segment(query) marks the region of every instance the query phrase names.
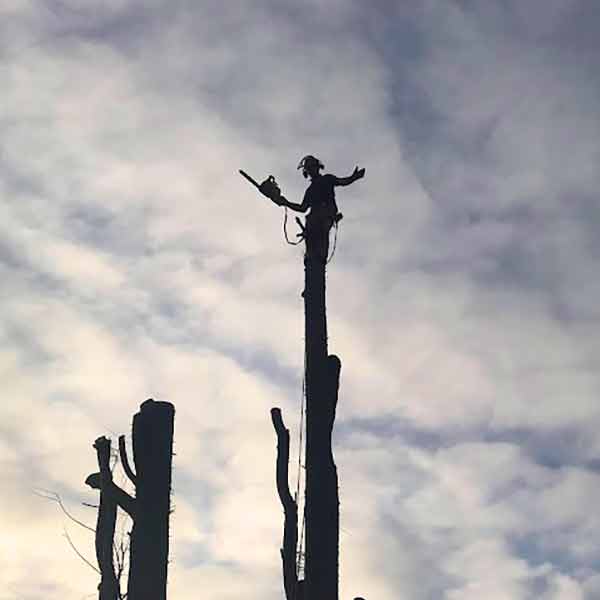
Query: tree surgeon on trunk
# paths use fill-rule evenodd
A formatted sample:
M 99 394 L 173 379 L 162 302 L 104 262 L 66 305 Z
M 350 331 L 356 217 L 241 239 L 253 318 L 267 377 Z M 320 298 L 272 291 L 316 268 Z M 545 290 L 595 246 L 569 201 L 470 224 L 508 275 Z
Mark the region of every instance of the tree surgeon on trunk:
M 317 158 L 311 155 L 306 155 L 300 162 L 297 168 L 302 169 L 302 173 L 305 178 L 310 178 L 310 184 L 305 193 L 302 203 L 295 203 L 288 200 L 283 196 L 274 178 L 270 177 L 261 184 L 259 190 L 277 204 L 303 213 L 310 209 L 306 219 L 305 238 L 315 240 L 317 252 L 326 260 L 328 255 L 328 241 L 330 228 L 341 220 L 342 215 L 338 210 L 335 197 L 335 186 L 348 186 L 365 175 L 365 169 L 356 167 L 351 175 L 346 177 L 338 177 L 332 174 L 320 174 L 324 167 L 323 163 Z M 321 247 L 324 241 L 325 246 Z
M 337 356 L 328 354 L 326 303 L 326 268 L 329 252 L 329 233 L 342 217 L 338 210 L 335 198 L 335 187 L 348 185 L 365 176 L 365 170 L 357 167 L 349 177 L 340 178 L 330 174 L 321 174 L 324 165 L 311 154 L 303 158 L 298 167 L 311 182 L 301 203 L 291 202 L 283 197 L 273 175 L 259 185 L 246 174 L 241 173 L 276 204 L 300 212 L 309 212 L 301 235 L 306 243 L 304 303 L 305 307 L 305 358 L 306 434 L 305 464 L 306 474 L 305 507 L 305 547 L 304 580 L 298 579 L 295 561 L 298 537 L 297 516 L 297 499 L 290 496 L 287 479 L 287 465 L 289 454 L 289 434 L 283 423 L 279 409 L 272 409 L 272 418 L 278 441 L 277 466 L 277 488 L 284 511 L 284 538 L 281 552 L 286 600 L 338 600 L 339 542 L 339 500 L 337 471 L 332 452 L 332 436 L 338 397 L 341 362 Z

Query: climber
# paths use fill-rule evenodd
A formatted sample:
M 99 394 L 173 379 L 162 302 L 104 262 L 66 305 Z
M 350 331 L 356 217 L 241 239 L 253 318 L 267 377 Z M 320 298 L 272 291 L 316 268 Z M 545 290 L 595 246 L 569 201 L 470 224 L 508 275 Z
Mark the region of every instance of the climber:
M 326 245 L 322 250 L 327 257 L 328 247 L 328 236 L 330 228 L 342 219 L 342 214 L 338 212 L 334 187 L 339 186 L 346 186 L 365 176 L 365 169 L 356 167 L 350 176 L 340 178 L 332 174 L 323 174 L 319 173 L 325 167 L 317 158 L 311 155 L 306 155 L 300 162 L 298 166 L 305 178 L 310 177 L 311 182 L 304 195 L 302 203 L 295 203 L 287 200 L 281 193 L 279 187 L 272 177 L 263 182 L 259 188 L 262 193 L 267 196 L 275 203 L 299 212 L 305 212 L 310 209 L 306 219 L 306 225 L 304 233 L 305 239 L 313 235 L 325 240 Z

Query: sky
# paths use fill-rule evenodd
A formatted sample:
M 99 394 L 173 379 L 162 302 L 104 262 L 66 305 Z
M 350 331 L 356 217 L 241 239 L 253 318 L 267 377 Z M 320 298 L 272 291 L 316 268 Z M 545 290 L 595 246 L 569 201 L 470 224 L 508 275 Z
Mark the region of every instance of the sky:
M 284 244 L 283 213 L 237 174 L 241 167 L 260 180 L 273 173 L 288 199 L 300 202 L 306 183 L 295 166 L 303 155 L 314 154 L 338 177 L 365 166 L 366 178 L 337 192 L 342 220 L 335 255 L 328 267 L 329 345 L 343 363 L 334 445 L 340 480 L 341 522 L 340 599 L 389 600 L 597 600 L 600 596 L 600 368 L 600 235 L 600 4 L 583 0 L 424 0 L 416 2 L 339 0 L 1 0 L 0 9 L 0 438 L 0 600 L 94 598 L 99 576 L 71 550 L 64 531 L 84 556 L 94 561 L 93 535 L 67 518 L 40 490 L 58 493 L 73 516 L 94 526 L 97 494 L 83 483 L 97 468 L 92 442 L 100 435 L 130 434 L 131 417 L 146 398 L 171 401 L 176 406 L 169 598 L 282 599 L 280 553 L 283 519 L 274 480 L 276 442 L 268 410 L 279 405 L 292 436 L 290 486 L 296 485 L 303 360 L 302 248 Z

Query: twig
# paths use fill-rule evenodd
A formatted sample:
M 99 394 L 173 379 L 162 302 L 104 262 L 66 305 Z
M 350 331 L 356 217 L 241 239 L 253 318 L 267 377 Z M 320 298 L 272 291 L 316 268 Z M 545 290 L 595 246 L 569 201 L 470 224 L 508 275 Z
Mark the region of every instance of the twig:
M 95 528 L 89 526 L 71 515 L 64 505 L 61 498 L 59 494 L 49 490 L 42 489 L 38 490 L 33 490 L 33 493 L 38 496 L 45 499 L 56 502 L 59 506 L 64 514 L 71 520 L 85 529 L 95 533 Z
M 101 575 L 100 570 L 93 565 L 89 560 L 84 557 L 76 547 L 72 541 L 66 529 L 63 529 L 65 538 L 66 538 L 69 544 L 78 557 L 82 560 L 89 566 L 97 573 Z

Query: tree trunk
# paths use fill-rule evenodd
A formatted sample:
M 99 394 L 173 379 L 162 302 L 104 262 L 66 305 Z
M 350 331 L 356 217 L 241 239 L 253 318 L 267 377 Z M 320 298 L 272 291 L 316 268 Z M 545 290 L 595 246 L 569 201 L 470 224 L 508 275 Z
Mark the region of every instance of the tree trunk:
M 99 592 L 99 600 L 117 600 L 119 589 L 119 584 L 115 573 L 113 549 L 117 511 L 117 502 L 111 491 L 113 483 L 110 468 L 110 460 L 111 440 L 105 437 L 99 437 L 94 444 L 97 454 L 99 472 L 88 476 L 86 483 L 94 489 L 100 489 L 100 496 L 95 537 L 96 556 L 101 575 L 101 580 L 98 588 Z
M 133 449 L 136 474 L 136 516 L 131 536 L 130 567 L 128 587 L 128 600 L 166 600 L 167 570 L 169 543 L 169 524 L 171 481 L 174 414 L 174 407 L 171 403 L 148 400 L 142 404 L 133 421 Z
M 336 410 L 341 362 L 335 355 L 328 356 L 325 290 L 325 276 L 329 229 L 325 227 L 315 227 L 306 231 L 305 283 L 306 395 L 306 551 L 305 568 L 306 600 L 338 600 L 339 510 L 338 481 L 332 450 L 332 433 Z
M 302 582 L 298 581 L 296 567 L 296 556 L 298 537 L 298 514 L 297 503 L 292 496 L 289 490 L 288 468 L 289 464 L 289 431 L 285 428 L 279 408 L 272 408 L 271 413 L 273 425 L 277 435 L 276 481 L 278 493 L 284 512 L 284 532 L 281 553 L 283 571 L 284 587 L 287 600 L 301 600 Z

